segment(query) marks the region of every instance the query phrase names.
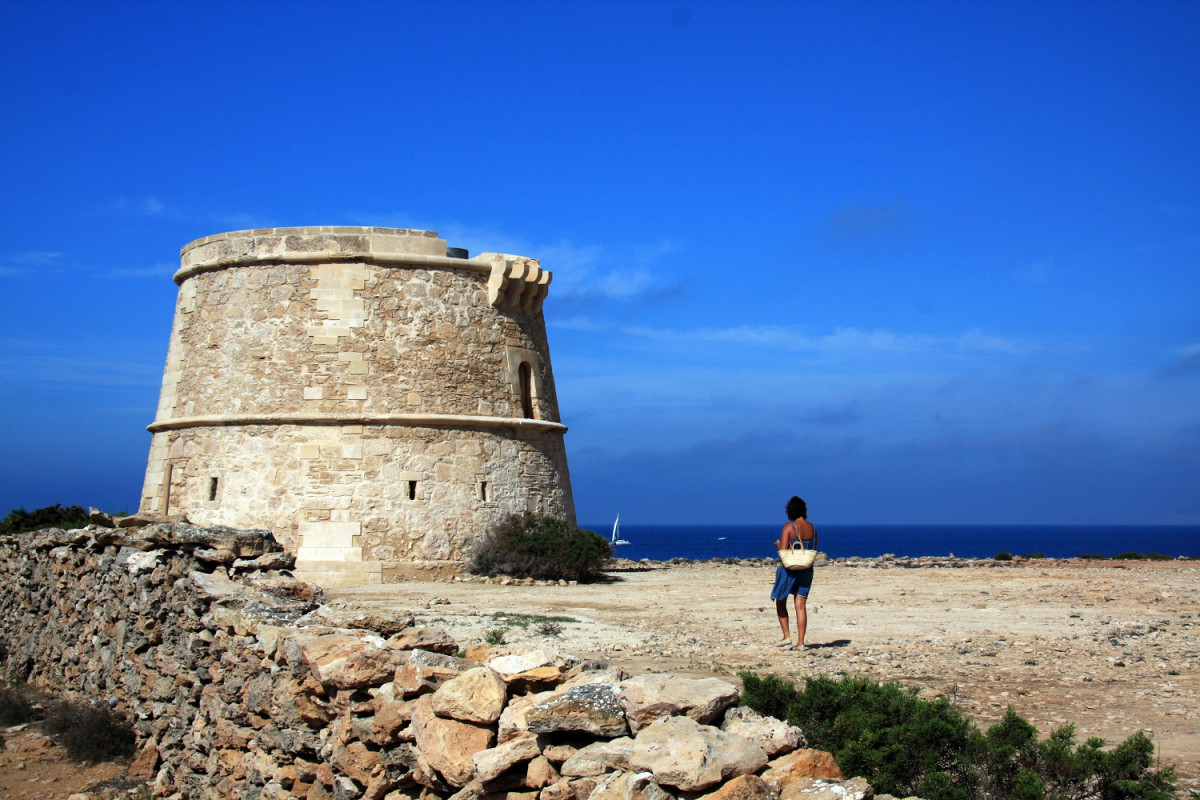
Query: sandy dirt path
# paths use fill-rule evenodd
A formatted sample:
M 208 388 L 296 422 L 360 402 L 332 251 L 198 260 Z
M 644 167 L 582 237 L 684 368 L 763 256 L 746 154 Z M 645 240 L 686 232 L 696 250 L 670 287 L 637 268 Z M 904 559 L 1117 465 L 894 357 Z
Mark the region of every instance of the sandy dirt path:
M 327 590 L 331 600 L 355 601 L 416 615 L 418 622 L 442 624 L 463 647 L 499 631 L 507 643 L 557 648 L 583 658 L 602 657 L 632 673 L 650 670 L 735 679 L 742 669 L 799 679 L 812 674 L 852 674 L 917 686 L 928 696 L 945 695 L 984 726 L 998 720 L 1009 705 L 1045 733 L 1064 723 L 1074 723 L 1080 740 L 1094 735 L 1114 744 L 1140 729 L 1152 736 L 1163 760 L 1177 764 L 1183 789 L 1200 787 L 1200 562 L 1106 563 L 1051 561 L 996 568 L 983 561 L 964 567 L 903 567 L 870 560 L 856 565 L 835 564 L 819 568 L 809 603 L 809 643 L 819 646 L 799 653 L 775 648 L 780 633 L 769 594 L 774 566 L 708 562 L 615 570 L 612 583 L 567 586 L 453 582 L 414 582 Z

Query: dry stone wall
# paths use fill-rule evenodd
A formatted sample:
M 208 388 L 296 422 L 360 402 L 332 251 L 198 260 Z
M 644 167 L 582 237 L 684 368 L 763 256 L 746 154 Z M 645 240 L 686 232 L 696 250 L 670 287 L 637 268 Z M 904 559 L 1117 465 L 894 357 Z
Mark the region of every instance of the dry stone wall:
M 159 524 L 127 529 L 51 530 L 0 538 L 0 633 L 9 671 L 47 689 L 106 704 L 133 722 L 139 746 L 130 773 L 148 781 L 155 798 L 260 798 L 574 800 L 668 800 L 682 797 L 721 800 L 870 800 L 872 789 L 860 779 L 845 781 L 828 754 L 805 749 L 802 731 L 738 706 L 739 689 L 725 681 L 652 674 L 630 677 L 562 653 L 470 646 L 464 651 L 442 631 L 352 605 L 326 606 L 319 590 L 290 576 L 291 557 L 265 532 Z

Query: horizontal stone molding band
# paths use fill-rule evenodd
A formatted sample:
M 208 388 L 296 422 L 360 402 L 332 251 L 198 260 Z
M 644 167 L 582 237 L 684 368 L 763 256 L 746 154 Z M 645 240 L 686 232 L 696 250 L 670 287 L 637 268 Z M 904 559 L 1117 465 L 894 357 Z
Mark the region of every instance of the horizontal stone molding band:
M 490 273 L 493 268 L 491 258 L 484 260 L 483 256 L 471 259 L 416 253 L 381 253 L 370 251 L 327 251 L 281 251 L 223 256 L 191 264 L 180 269 L 174 274 L 174 282 L 180 285 L 188 278 L 200 273 L 233 267 L 280 263 L 317 263 L 350 262 L 370 263 L 385 266 L 431 266 Z
M 569 429 L 561 423 L 527 418 L 442 414 L 252 414 L 206 415 L 157 420 L 146 428 L 153 433 L 164 431 L 203 427 L 269 425 L 317 425 L 321 426 L 356 425 L 493 429 L 504 428 L 564 433 Z

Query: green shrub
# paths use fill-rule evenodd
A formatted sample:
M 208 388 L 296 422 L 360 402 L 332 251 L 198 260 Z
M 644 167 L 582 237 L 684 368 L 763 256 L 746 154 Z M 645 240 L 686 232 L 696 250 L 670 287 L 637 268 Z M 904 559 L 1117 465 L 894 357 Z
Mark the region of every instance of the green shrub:
M 71 760 L 96 762 L 133 755 L 135 747 L 135 736 L 131 726 L 107 707 L 97 704 L 90 704 L 59 700 L 47 709 L 45 724 L 47 731 L 61 743 Z
M 602 569 L 611 553 L 611 544 L 604 538 L 590 531 L 573 528 L 564 520 L 525 512 L 511 516 L 477 541 L 470 554 L 468 567 L 473 573 L 491 575 L 501 574 L 523 578 L 561 580 L 594 581 L 603 577 Z
M 1152 552 L 1144 553 L 1129 551 L 1113 556 L 1113 560 L 1173 560 L 1173 557 L 1165 554 Z
M 1091 560 L 1108 560 L 1109 556 L 1098 554 L 1089 553 L 1085 554 L 1081 554 L 1077 557 L 1080 559 Z
M 866 776 L 877 792 L 902 797 L 916 795 L 929 800 L 968 800 L 976 783 L 970 748 L 973 723 L 944 699 L 932 702 L 917 699 L 916 690 L 893 683 L 881 684 L 861 678 L 816 676 L 806 679 L 806 688 L 788 710 L 788 722 L 802 727 L 812 746 L 832 753 L 845 774 Z
M 983 766 L 982 787 L 986 796 L 999 797 L 1020 797 L 1026 800 L 1034 800 L 1043 796 L 1044 786 L 1036 773 L 1030 770 L 1037 757 L 1037 729 L 1018 715 L 1009 707 L 1001 721 L 989 728 L 981 743 Z
M 1173 767 L 1153 770 L 1153 743 L 1140 731 L 1107 752 L 1098 738 L 1076 746 L 1072 725 L 1055 730 L 1045 742 L 1039 742 L 1037 729 L 1009 708 L 1003 719 L 982 734 L 971 720 L 943 700 L 919 700 L 914 689 L 849 677 L 834 679 L 822 676 L 806 678 L 804 691 L 773 675 L 765 678 L 742 672 L 744 704 L 802 728 L 811 746 L 832 753 L 845 774 L 864 777 L 878 793 L 942 800 L 1168 800 L 1175 788 Z
M 506 644 L 506 640 L 505 635 L 508 628 L 492 628 L 485 632 L 484 639 L 485 643 L 493 645 L 501 645 Z
M 1053 731 L 1047 740 L 1039 744 L 1039 774 L 1046 783 L 1046 797 L 1083 798 L 1099 798 L 1103 800 L 1170 800 L 1175 790 L 1174 768 L 1169 766 L 1158 770 L 1150 769 L 1154 763 L 1154 745 L 1143 732 L 1139 731 L 1111 750 L 1103 750 L 1104 741 L 1093 737 L 1076 746 L 1073 725 L 1065 725 Z
M 994 556 L 994 560 L 999 561 L 1009 561 L 1013 560 L 1013 555 L 1008 552 L 999 552 Z
M 77 505 L 63 508 L 60 503 L 28 512 L 23 507 L 11 510 L 0 522 L 0 532 L 9 533 L 16 533 L 50 528 L 73 529 L 87 526 L 90 522 L 87 511 Z
M 789 710 L 799 700 L 799 692 L 794 684 L 774 675 L 760 677 L 748 671 L 743 671 L 738 674 L 743 683 L 743 704 L 763 714 L 768 715 L 780 720 L 788 720 Z
M 1032 552 L 1034 553 L 1023 554 L 1021 558 L 1030 559 L 1045 559 L 1046 557 L 1043 553 L 1039 552 Z

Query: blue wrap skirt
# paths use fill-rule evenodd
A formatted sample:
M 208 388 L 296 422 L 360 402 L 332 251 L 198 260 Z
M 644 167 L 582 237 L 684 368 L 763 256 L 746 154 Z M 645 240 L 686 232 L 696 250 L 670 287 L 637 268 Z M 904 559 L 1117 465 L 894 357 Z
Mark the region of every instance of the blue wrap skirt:
M 781 564 L 776 571 L 775 583 L 770 596 L 772 600 L 784 599 L 791 595 L 797 595 L 803 597 L 808 597 L 813 577 L 813 568 L 801 570 L 787 570 Z

